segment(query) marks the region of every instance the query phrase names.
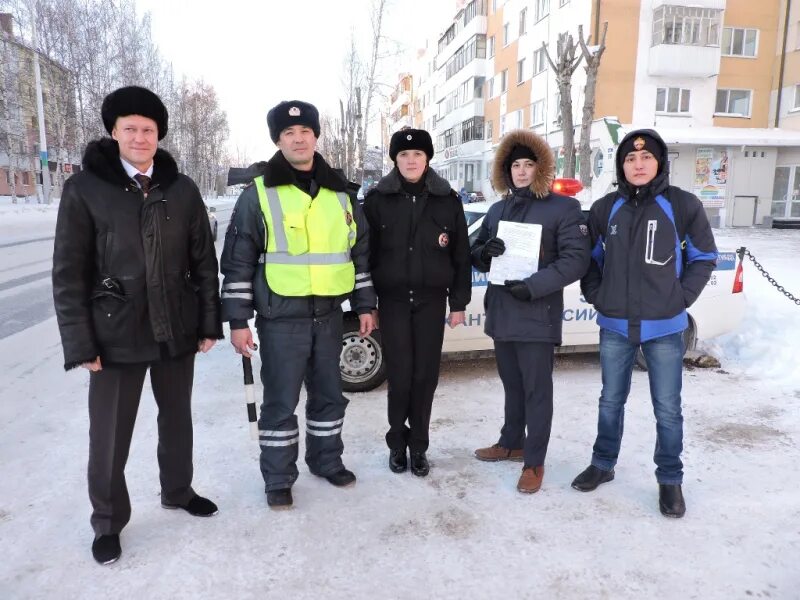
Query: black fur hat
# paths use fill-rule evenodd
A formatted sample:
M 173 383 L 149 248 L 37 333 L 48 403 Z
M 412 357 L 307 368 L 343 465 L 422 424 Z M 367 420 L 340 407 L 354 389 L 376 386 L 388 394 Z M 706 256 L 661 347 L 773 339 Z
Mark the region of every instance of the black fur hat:
M 320 133 L 320 126 L 319 113 L 316 107 L 312 104 L 297 100 L 284 101 L 275 106 L 268 112 L 267 120 L 270 136 L 273 142 L 276 143 L 280 137 L 281 132 L 290 127 L 296 125 L 303 125 L 311 128 L 315 136 L 319 139 Z
M 426 130 L 406 128 L 398 131 L 393 134 L 390 141 L 389 156 L 392 161 L 396 163 L 396 157 L 399 152 L 406 150 L 422 150 L 426 155 L 429 162 L 434 155 L 434 150 L 430 134 Z
M 128 86 L 117 89 L 106 96 L 102 104 L 101 114 L 104 125 L 110 135 L 114 128 L 117 118 L 132 115 L 138 115 L 151 119 L 157 123 L 158 139 L 162 140 L 166 135 L 168 130 L 168 111 L 159 97 L 151 91 L 145 88 L 137 86 Z

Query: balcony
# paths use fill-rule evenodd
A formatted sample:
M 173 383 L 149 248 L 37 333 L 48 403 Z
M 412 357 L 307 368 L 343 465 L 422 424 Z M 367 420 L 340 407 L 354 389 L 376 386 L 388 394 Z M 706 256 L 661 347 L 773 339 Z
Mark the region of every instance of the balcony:
M 410 115 L 405 115 L 391 123 L 389 129 L 392 134 L 406 127 L 413 127 L 413 123 L 412 119 Z
M 650 48 L 649 54 L 648 71 L 649 76 L 668 77 L 704 78 L 719 75 L 720 57 L 720 48 L 716 46 L 703 46 L 676 44 L 659 44 Z

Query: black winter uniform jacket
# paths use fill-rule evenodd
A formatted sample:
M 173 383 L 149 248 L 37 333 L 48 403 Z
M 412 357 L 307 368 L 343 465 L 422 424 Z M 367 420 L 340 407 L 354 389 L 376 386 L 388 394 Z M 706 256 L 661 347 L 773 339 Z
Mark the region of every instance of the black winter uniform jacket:
M 54 301 L 67 370 L 99 357 L 104 364 L 149 362 L 196 352 L 198 339 L 222 339 L 219 301 L 218 265 L 207 213 L 199 190 L 191 179 L 179 173 L 174 159 L 162 148 L 156 151 L 150 192 L 146 198 L 121 165 L 118 143 L 108 137 L 88 144 L 83 159 L 83 171 L 66 180 L 60 203 L 56 228 L 52 274 Z
M 276 294 L 269 287 L 265 275 L 264 263 L 259 262 L 266 246 L 266 226 L 255 185 L 250 184 L 241 194 L 237 201 L 226 234 L 221 260 L 221 270 L 223 275 L 222 302 L 223 321 L 230 321 L 233 329 L 247 328 L 247 321 L 253 317 L 254 310 L 261 316 L 268 319 L 307 318 L 324 315 L 338 309 L 344 300 L 350 298 L 352 308 L 359 314 L 370 312 L 376 305 L 375 291 L 369 278 L 369 236 L 368 225 L 360 204 L 350 195 L 357 235 L 355 244 L 351 249 L 351 257 L 355 267 L 357 287 L 351 294 L 339 297 L 319 296 L 289 297 Z M 296 177 L 280 150 L 268 161 L 252 165 L 249 170 L 254 176 L 263 175 L 265 187 L 297 184 Z M 331 168 L 319 153 L 314 154 L 314 185 L 337 192 L 350 193 L 346 179 Z
M 364 210 L 370 225 L 370 269 L 375 287 L 379 295 L 407 301 L 412 291 L 415 299 L 422 300 L 426 297 L 439 297 L 448 294 L 451 312 L 464 311 L 471 298 L 471 271 L 468 232 L 462 203 L 447 181 L 429 167 L 426 172 L 422 195 L 412 196 L 402 189 L 396 166 L 365 198 Z
M 526 130 L 517 130 L 505 135 L 496 152 L 492 172 L 492 185 L 496 191 L 509 191 L 510 183 L 507 168 L 507 159 L 516 145 L 527 145 L 537 157 L 537 168 L 530 188 L 515 191 L 490 207 L 472 246 L 472 263 L 479 271 L 488 272 L 491 266 L 480 258 L 485 243 L 497 235 L 499 220 L 543 225 L 538 271 L 524 280 L 531 294 L 531 300 L 516 300 L 505 286 L 489 284 L 485 296 L 486 319 L 485 333 L 497 341 L 546 342 L 560 345 L 562 340 L 563 289 L 581 277 L 586 271 L 589 261 L 589 238 L 579 203 L 576 199 L 551 193 L 549 189 L 554 176 L 554 160 L 552 150 L 538 135 Z
M 598 310 L 598 325 L 624 335 L 635 344 L 682 331 L 687 327 L 688 319 L 685 309 L 695 301 L 705 287 L 715 266 L 717 251 L 712 231 L 700 199 L 668 182 L 668 162 L 662 160 L 655 178 L 646 186 L 632 188 L 626 181 L 622 167 L 622 156 L 617 159 L 618 191 L 609 194 L 592 204 L 589 217 L 589 226 L 593 249 L 590 267 L 581 282 L 582 291 L 587 301 Z M 637 130 L 626 135 L 620 145 L 637 135 L 646 133 L 661 144 L 663 157 L 667 157 L 667 146 L 654 130 Z

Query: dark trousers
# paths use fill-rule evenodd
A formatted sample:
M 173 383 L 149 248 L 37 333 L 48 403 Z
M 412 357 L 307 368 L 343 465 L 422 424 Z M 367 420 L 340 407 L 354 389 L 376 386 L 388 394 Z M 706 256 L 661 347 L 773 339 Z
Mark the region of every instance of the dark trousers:
M 542 466 L 544 462 L 550 437 L 553 411 L 553 387 L 552 376 L 554 356 L 554 347 L 553 343 L 535 342 L 494 342 L 498 370 L 505 392 L 505 417 L 499 441 L 500 445 L 506 448 L 515 449 L 523 448 L 525 466 Z
M 162 502 L 182 504 L 191 499 L 195 494 L 191 487 L 193 472 L 192 454 L 193 434 L 191 412 L 191 399 L 195 354 L 180 358 L 164 360 L 150 364 L 104 366 L 102 371 L 90 373 L 89 398 L 90 438 L 88 472 L 89 495 L 93 508 L 91 523 L 96 535 L 119 533 L 129 521 L 131 513 L 130 501 L 124 473 L 145 376 L 149 367 L 153 392 L 158 408 L 158 442 L 157 455 L 159 466 Z
M 256 322 L 260 345 L 263 400 L 259 422 L 261 454 L 260 463 L 266 491 L 291 487 L 298 477 L 297 465 L 299 440 L 298 420 L 295 414 L 304 378 L 307 392 L 306 415 L 306 448 L 305 459 L 311 473 L 322 476 L 331 475 L 342 469 L 343 444 L 341 434 L 347 400 L 343 395 L 341 386 L 340 359 L 342 344 L 342 311 L 337 310 L 322 317 L 274 320 L 257 317 Z
M 445 323 L 446 296 L 412 302 L 381 297 L 379 303 L 379 321 L 382 343 L 387 363 L 388 389 L 388 418 L 390 427 L 385 439 L 389 448 L 405 450 L 406 446 L 413 452 L 425 452 L 429 445 L 429 429 L 433 399 L 438 382 Z

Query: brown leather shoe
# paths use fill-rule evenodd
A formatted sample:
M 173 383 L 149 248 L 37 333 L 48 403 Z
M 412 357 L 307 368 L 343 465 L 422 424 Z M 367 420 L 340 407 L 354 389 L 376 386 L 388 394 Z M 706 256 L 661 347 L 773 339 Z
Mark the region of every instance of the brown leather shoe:
M 504 448 L 497 443 L 489 447 L 476 449 L 474 453 L 476 458 L 483 461 L 492 462 L 508 460 L 519 462 L 523 460 L 523 449 L 512 449 Z
M 529 467 L 527 466 L 522 468 L 523 469 L 517 485 L 518 491 L 524 493 L 536 493 L 541 487 L 544 474 L 544 466 Z

